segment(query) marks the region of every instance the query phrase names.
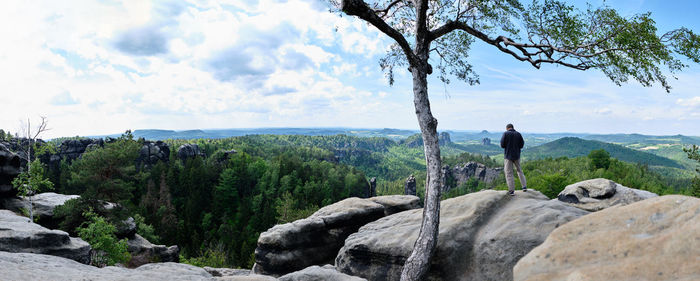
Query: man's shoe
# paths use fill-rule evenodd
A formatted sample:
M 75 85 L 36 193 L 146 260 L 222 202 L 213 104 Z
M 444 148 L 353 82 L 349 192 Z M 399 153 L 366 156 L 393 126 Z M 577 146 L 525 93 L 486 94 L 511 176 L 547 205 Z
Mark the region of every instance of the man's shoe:
M 527 187 L 523 186 L 525 187 L 522 187 L 523 192 L 527 192 Z
M 508 191 L 508 195 L 512 196 L 516 195 L 514 193 L 514 191 Z

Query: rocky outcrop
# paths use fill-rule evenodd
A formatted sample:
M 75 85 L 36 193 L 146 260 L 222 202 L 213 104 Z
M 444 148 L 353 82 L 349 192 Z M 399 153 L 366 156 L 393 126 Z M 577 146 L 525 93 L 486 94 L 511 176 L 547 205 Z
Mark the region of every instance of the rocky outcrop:
M 485 138 L 483 138 L 482 141 L 482 145 L 489 146 L 491 145 L 491 139 L 487 137 Z
M 80 139 L 64 140 L 57 149 L 56 153 L 50 154 L 45 154 L 39 157 L 42 163 L 46 164 L 49 170 L 55 172 L 59 170 L 61 161 L 65 160 L 69 163 L 81 157 L 87 150 L 100 147 L 103 147 L 106 141 L 102 139 L 90 139 L 86 138 L 84 139 Z M 112 141 L 111 137 L 107 142 Z
M 446 145 L 452 143 L 450 136 L 450 134 L 446 132 L 442 132 L 438 134 L 439 145 L 444 146 L 442 145 Z
M 451 168 L 447 165 L 443 166 L 442 170 L 442 178 L 443 182 L 442 187 L 442 192 L 446 192 L 467 182 L 468 180 L 473 178 L 483 182 L 489 183 L 496 179 L 502 172 L 502 168 L 491 168 L 487 167 L 483 164 L 475 162 L 467 162 L 469 163 L 459 164 Z M 456 186 L 451 186 L 448 182 L 452 182 Z
M 10 151 L 17 155 L 19 158 L 20 163 L 20 167 L 26 167 L 27 163 L 27 151 L 30 143 L 36 145 L 37 147 L 41 147 L 45 145 L 44 141 L 40 139 L 30 141 L 29 139 L 25 138 L 14 138 L 9 141 L 0 141 L 0 144 L 6 147 Z M 33 150 L 32 155 L 32 160 L 34 160 L 35 156 Z
M 563 191 L 558 194 L 557 199 L 578 208 L 589 211 L 598 211 L 616 205 L 625 205 L 653 197 L 659 196 L 651 192 L 626 187 L 604 178 L 597 178 L 576 183 L 566 186 Z
M 377 185 L 376 179 L 377 181 L 376 177 L 372 177 L 369 181 L 369 192 L 368 197 L 372 197 L 376 196 L 376 183 Z
M 50 230 L 32 222 L 26 217 L 19 216 L 8 210 L 0 210 L 0 251 L 4 251 L 18 253 L 38 253 L 63 257 L 87 264 L 91 261 L 89 253 L 91 248 L 88 243 L 79 238 L 75 238 L 69 237 L 68 233 L 58 230 Z
M 419 208 L 421 203 L 419 197 L 411 195 L 388 195 L 386 196 L 381 196 L 369 198 L 368 200 L 379 204 L 384 207 L 384 216 L 388 216 L 396 213 Z
M 103 139 L 78 139 L 76 140 L 66 140 L 62 142 L 58 149 L 58 153 L 51 155 L 51 163 L 65 159 L 70 162 L 79 158 L 88 148 L 92 148 L 103 147 L 105 142 Z M 60 159 L 56 159 L 54 156 L 58 157 Z
M 0 197 L 13 196 L 18 192 L 12 187 L 12 181 L 16 176 L 20 174 L 20 165 L 21 161 L 19 156 L 12 152 L 4 145 L 0 143 Z
M 400 142 L 408 147 L 413 148 L 422 147 L 424 144 L 423 139 L 421 134 L 415 134 Z M 449 133 L 445 132 L 442 132 L 438 134 L 438 142 L 440 146 L 444 146 L 452 143 L 451 138 Z
M 544 242 L 521 259 L 514 268 L 514 280 L 700 280 L 700 199 L 692 197 L 676 195 L 671 195 L 652 198 L 625 206 L 617 206 L 599 211 L 566 224 L 552 232 Z
M 54 229 L 58 227 L 58 222 L 54 220 L 54 208 L 63 204 L 67 201 L 71 199 L 79 198 L 79 195 L 64 195 L 51 192 L 42 193 L 29 197 L 20 197 L 22 198 L 15 197 L 3 199 L 0 200 L 0 207 L 19 213 L 21 213 L 23 209 L 28 210 L 32 201 L 33 206 L 33 211 L 35 218 L 38 218 L 37 223 L 47 228 Z
M 589 213 L 557 201 L 552 201 L 537 191 L 517 192 L 515 197 L 508 196 L 505 191 L 486 190 L 446 200 L 441 203 L 440 225 L 437 249 L 428 274 L 428 280 L 508 280 L 512 278 L 512 268 L 518 260 L 539 244 L 543 242 L 550 232 L 561 225 Z M 410 253 L 419 231 L 422 219 L 422 209 L 416 209 L 388 216 L 361 227 L 359 231 L 346 239 L 344 247 L 339 251 L 335 264 L 340 272 L 372 280 L 398 280 L 403 264 Z
M 216 277 L 215 280 L 218 281 L 274 281 L 278 280 L 277 278 L 270 276 L 254 274 L 250 274 L 252 275 L 242 276 L 232 276 Z
M 144 141 L 144 142 L 139 152 L 139 156 L 137 159 L 137 166 L 141 167 L 142 166 L 147 168 L 151 167 L 159 162 L 169 162 L 170 150 L 169 145 L 161 141 Z
M 411 174 L 407 180 L 406 179 L 404 190 L 404 195 L 409 195 L 416 196 L 417 192 L 416 181 L 415 177 L 412 175 Z
M 187 159 L 194 158 L 198 156 L 203 157 L 205 156 L 204 152 L 200 150 L 200 147 L 196 144 L 183 144 L 178 148 L 177 152 L 177 156 L 181 161 L 185 161 Z
M 376 220 L 384 216 L 387 209 L 391 209 L 401 206 L 409 207 L 414 205 L 418 198 L 414 196 L 406 196 L 381 199 L 372 199 L 349 198 L 335 203 L 322 208 L 309 217 L 289 223 L 274 226 L 260 235 L 255 253 L 256 263 L 252 271 L 259 274 L 279 276 L 315 265 L 332 263 L 338 251 L 343 245 L 345 239 L 363 225 Z
M 247 269 L 243 269 L 221 268 L 206 267 L 206 266 L 202 268 L 214 277 L 235 276 L 247 276 L 251 274 L 251 270 Z
M 133 238 L 136 233 L 136 229 L 137 227 L 135 221 L 133 217 L 128 217 L 128 218 L 124 220 L 119 223 L 115 224 L 116 228 L 116 230 L 115 235 L 119 238 Z M 114 203 L 109 203 L 112 204 Z
M 133 238 L 127 241 L 128 250 L 132 257 L 129 265 L 132 267 L 136 267 L 144 264 L 158 262 L 179 262 L 179 246 L 173 246 L 167 247 L 163 245 L 155 245 L 136 233 Z
M 174 263 L 157 263 L 144 265 L 135 269 L 131 269 L 111 266 L 100 268 L 79 263 L 72 260 L 54 256 L 28 253 L 11 253 L 0 251 L 0 266 L 2 273 L 0 279 L 10 281 L 37 280 L 67 281 L 72 280 L 89 280 L 96 281 L 119 280 L 148 280 L 193 281 L 204 280 L 211 281 L 216 280 L 202 268 L 186 264 Z
M 366 279 L 348 275 L 337 271 L 334 266 L 330 265 L 324 265 L 323 267 L 319 266 L 312 266 L 296 272 L 290 273 L 278 278 L 278 280 L 283 281 L 362 281 L 366 281 Z

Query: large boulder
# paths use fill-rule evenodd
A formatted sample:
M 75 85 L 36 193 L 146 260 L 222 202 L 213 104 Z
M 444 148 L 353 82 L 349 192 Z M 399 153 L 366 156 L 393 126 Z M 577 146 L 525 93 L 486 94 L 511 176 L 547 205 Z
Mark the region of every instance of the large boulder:
M 214 277 L 235 276 L 247 276 L 251 275 L 251 270 L 247 269 L 243 269 L 223 268 L 215 268 L 206 266 L 202 268 Z
M 700 199 L 692 197 L 676 195 L 670 195 L 652 198 L 625 206 L 616 206 L 582 217 L 555 230 L 544 242 L 521 259 L 514 268 L 514 280 L 700 280 Z
M 283 281 L 366 281 L 366 279 L 348 275 L 343 273 L 338 272 L 334 266 L 330 265 L 324 265 L 323 267 L 319 266 L 312 266 L 299 271 L 287 274 L 277 279 Z
M 176 245 L 168 247 L 164 245 L 155 245 L 136 233 L 132 238 L 127 240 L 128 251 L 132 256 L 129 266 L 134 267 L 149 263 L 162 262 L 179 262 L 179 247 Z
M 30 201 L 33 206 L 33 215 L 38 219 L 37 223 L 47 228 L 54 229 L 58 227 L 58 222 L 53 219 L 55 207 L 63 205 L 66 201 L 81 197 L 78 195 L 64 195 L 51 192 L 47 192 L 28 197 L 13 197 L 4 199 L 0 199 L 0 204 L 4 208 L 21 214 L 22 209 L 28 210 L 30 206 Z
M 47 280 L 58 281 L 81 280 L 103 281 L 110 280 L 147 280 L 196 281 L 201 280 L 212 281 L 216 280 L 202 268 L 186 264 L 174 263 L 161 263 L 149 264 L 133 269 L 111 266 L 100 268 L 83 264 L 64 258 L 48 255 L 25 253 L 11 253 L 0 251 L 0 270 L 2 274 L 0 279 L 10 281 L 35 280 Z
M 258 274 L 278 276 L 303 269 L 309 266 L 332 263 L 338 251 L 342 247 L 345 240 L 350 234 L 356 232 L 361 226 L 384 216 L 388 209 L 393 209 L 389 212 L 398 211 L 393 208 L 408 208 L 417 205 L 413 203 L 419 199 L 414 196 L 372 199 L 349 198 L 324 207 L 307 218 L 288 223 L 275 226 L 260 235 L 255 253 L 256 264 L 252 270 Z
M 184 161 L 188 159 L 198 157 L 196 156 L 204 157 L 205 155 L 204 153 L 197 144 L 183 144 L 178 148 L 177 153 L 177 157 L 182 161 Z
M 387 216 L 400 212 L 408 210 L 420 208 L 420 198 L 416 196 L 408 195 L 388 195 L 386 196 L 380 196 L 369 198 L 367 199 L 373 202 L 380 204 L 384 207 L 384 215 Z
M 136 235 L 137 227 L 136 223 L 133 217 L 128 217 L 128 218 L 124 220 L 119 223 L 116 223 L 116 230 L 115 235 L 119 238 L 127 238 L 132 239 Z
M 91 248 L 88 243 L 79 238 L 69 237 L 68 233 L 58 230 L 50 230 L 32 222 L 26 217 L 19 216 L 8 210 L 0 210 L 0 251 L 20 253 L 36 253 L 59 256 L 74 260 L 86 264 L 90 262 L 90 252 Z
M 20 165 L 21 161 L 19 156 L 12 152 L 4 145 L 0 143 L 0 197 L 13 196 L 18 192 L 12 187 L 12 181 L 16 176 L 20 174 Z
M 441 206 L 438 244 L 428 275 L 428 280 L 512 280 L 512 268 L 520 258 L 545 240 L 550 232 L 561 225 L 589 213 L 560 202 L 550 200 L 538 191 L 517 192 L 515 197 L 508 196 L 505 191 L 484 190 L 474 193 L 442 201 Z M 339 271 L 371 280 L 399 280 L 402 267 L 411 252 L 420 228 L 423 210 L 417 209 L 388 216 L 361 227 L 359 231 L 346 239 L 344 247 L 339 251 L 335 264 Z
M 625 205 L 653 197 L 659 196 L 657 194 L 642 190 L 630 188 L 616 183 L 610 180 L 602 178 L 598 178 L 579 182 L 566 186 L 563 191 L 558 194 L 557 199 L 578 208 L 589 211 L 598 211 L 616 205 Z

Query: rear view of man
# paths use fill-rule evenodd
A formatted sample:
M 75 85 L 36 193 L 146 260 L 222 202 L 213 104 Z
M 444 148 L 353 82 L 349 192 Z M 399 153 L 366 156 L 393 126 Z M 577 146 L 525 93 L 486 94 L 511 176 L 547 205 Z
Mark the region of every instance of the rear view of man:
M 526 180 L 521 168 L 519 160 L 521 151 L 524 145 L 524 141 L 520 133 L 515 130 L 512 124 L 507 124 L 506 129 L 507 131 L 503 133 L 500 144 L 503 149 L 504 147 L 504 168 L 506 180 L 509 189 L 508 194 L 514 197 L 514 186 L 513 169 L 515 166 L 523 191 L 527 192 L 526 184 Z

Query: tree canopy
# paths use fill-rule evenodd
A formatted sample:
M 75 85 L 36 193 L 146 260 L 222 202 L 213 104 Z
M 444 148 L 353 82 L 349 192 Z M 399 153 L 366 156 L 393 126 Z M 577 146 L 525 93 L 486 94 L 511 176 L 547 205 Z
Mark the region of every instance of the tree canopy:
M 640 14 L 625 18 L 614 9 L 608 6 L 593 8 L 590 4 L 583 10 L 562 1 L 551 0 L 537 1 L 524 5 L 515 0 L 384 0 L 374 1 L 352 0 L 330 0 L 333 5 L 349 15 L 357 16 L 377 28 L 395 41 L 380 62 L 381 68 L 386 71 L 389 82 L 393 83 L 394 67 L 421 64 L 415 52 L 421 48 L 427 48 L 440 78 L 442 82 L 450 83 L 450 76 L 474 85 L 480 79 L 470 63 L 469 50 L 474 42 L 479 41 L 490 45 L 520 61 L 526 62 L 539 69 L 543 64 L 555 64 L 579 70 L 599 69 L 617 85 L 634 79 L 646 87 L 658 82 L 668 92 L 671 88 L 664 71 L 664 66 L 671 75 L 687 66 L 679 57 L 685 57 L 692 62 L 700 63 L 700 37 L 688 28 L 683 27 L 659 34 L 650 13 Z

